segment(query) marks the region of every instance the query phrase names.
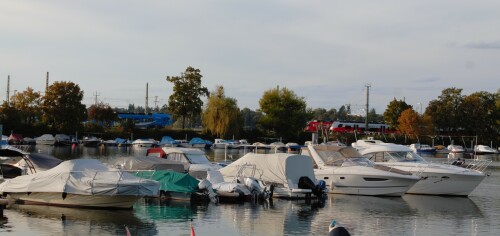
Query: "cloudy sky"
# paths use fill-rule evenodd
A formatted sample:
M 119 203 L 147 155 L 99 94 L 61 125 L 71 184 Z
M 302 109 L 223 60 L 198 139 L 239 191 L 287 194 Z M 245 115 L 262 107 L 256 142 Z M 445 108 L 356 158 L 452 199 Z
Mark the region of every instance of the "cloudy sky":
M 202 85 L 213 91 L 216 85 L 224 85 L 227 96 L 237 99 L 240 108 L 256 109 L 264 91 L 280 86 L 290 89 L 306 100 L 308 107 L 329 109 L 348 104 L 361 112 L 366 102 L 366 85 L 370 84 L 370 107 L 382 114 L 392 98 L 403 99 L 418 110 L 422 104 L 424 110 L 430 100 L 436 99 L 443 89 L 451 87 L 462 88 L 464 96 L 479 91 L 496 92 L 500 85 L 500 1 L 474 0 L 429 0 L 411 1 L 407 0 L 307 1 L 302 0 L 254 1 L 221 0 L 179 1 L 160 0 L 156 1 L 99 0 L 73 1 L 16 1 L 0 0 L 0 100 L 6 99 L 7 78 L 10 74 L 10 91 L 24 91 L 28 86 L 44 92 L 46 72 L 50 72 L 49 81 L 71 81 L 80 85 L 85 93 L 84 104 L 91 104 L 97 99 L 112 106 L 126 107 L 130 104 L 145 106 L 146 83 L 149 83 L 149 106 L 165 104 L 172 91 L 172 85 L 165 80 L 165 76 L 178 76 L 189 66 L 200 69 L 203 76 Z

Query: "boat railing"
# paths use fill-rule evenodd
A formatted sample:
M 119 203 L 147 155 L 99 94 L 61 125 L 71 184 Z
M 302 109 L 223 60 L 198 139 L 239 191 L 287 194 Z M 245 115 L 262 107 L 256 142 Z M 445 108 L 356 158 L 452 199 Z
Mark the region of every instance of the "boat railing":
M 430 165 L 430 163 L 424 162 L 422 163 L 416 163 L 416 165 L 410 168 L 409 171 L 413 173 L 415 173 L 415 175 L 420 176 Z
M 481 160 L 475 159 L 465 163 L 464 166 L 466 168 L 474 170 L 481 172 L 485 172 L 485 171 L 487 168 L 492 162 L 492 160 Z

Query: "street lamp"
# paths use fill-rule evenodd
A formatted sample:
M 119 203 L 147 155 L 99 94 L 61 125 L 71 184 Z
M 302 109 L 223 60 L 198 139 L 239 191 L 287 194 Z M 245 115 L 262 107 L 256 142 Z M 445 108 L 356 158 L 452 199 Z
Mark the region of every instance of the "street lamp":
M 422 115 L 422 103 L 418 102 L 417 105 L 420 105 L 420 115 Z

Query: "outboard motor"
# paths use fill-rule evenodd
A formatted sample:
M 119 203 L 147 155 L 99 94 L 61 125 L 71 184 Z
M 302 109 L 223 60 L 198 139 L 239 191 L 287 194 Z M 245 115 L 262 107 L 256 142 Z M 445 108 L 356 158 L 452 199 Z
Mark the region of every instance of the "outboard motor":
M 209 197 L 212 202 L 217 204 L 218 202 L 217 194 L 215 192 L 212 187 L 212 186 L 211 182 L 206 179 L 204 179 L 199 182 L 198 187 L 201 190 L 206 190 L 208 193 Z
M 324 192 L 325 194 L 326 185 L 325 181 L 321 180 L 319 181 L 318 185 L 315 185 L 313 181 L 308 177 L 307 176 L 303 176 L 299 178 L 298 187 L 304 189 L 311 189 L 314 195 L 318 197 L 323 196 Z

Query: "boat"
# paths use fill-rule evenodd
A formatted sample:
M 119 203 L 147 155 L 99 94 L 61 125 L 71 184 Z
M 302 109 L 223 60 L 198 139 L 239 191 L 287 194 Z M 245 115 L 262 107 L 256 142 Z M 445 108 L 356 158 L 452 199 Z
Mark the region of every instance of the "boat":
M 416 144 L 412 144 L 408 147 L 414 152 L 417 153 L 424 153 L 422 154 L 431 153 L 436 153 L 436 149 L 432 147 L 429 145 L 425 144 L 415 143 Z
M 10 145 L 20 145 L 24 144 L 22 135 L 21 134 L 17 134 L 13 133 L 8 137 L 7 143 Z
M 65 134 L 56 134 L 54 138 L 55 138 L 55 142 L 54 145 L 59 146 L 70 146 L 75 143 L 76 143 L 76 141 L 71 139 L 70 136 L 69 136 Z
M 323 196 L 324 192 L 323 181 L 317 181 L 314 174 L 312 161 L 309 157 L 302 155 L 283 153 L 262 154 L 252 153 L 248 153 L 237 160 L 219 170 L 224 177 L 225 181 L 231 181 L 239 178 L 252 177 L 262 182 L 263 186 L 272 192 L 272 197 L 278 198 L 297 199 L 311 198 L 313 195 L 319 197 Z M 253 166 L 253 168 L 241 168 L 246 166 Z
M 447 146 L 447 151 L 448 149 L 450 153 L 465 153 L 465 149 L 462 146 L 458 145 L 451 144 Z
M 137 139 L 132 142 L 132 146 L 135 147 L 153 147 L 157 145 L 159 143 L 155 140 L 150 138 L 139 138 L 141 139 Z
M 137 200 L 145 196 L 157 196 L 159 192 L 159 183 L 155 181 L 138 178 L 129 173 L 124 172 L 117 169 L 108 167 L 96 159 L 76 159 L 62 162 L 57 166 L 51 169 L 33 174 L 20 176 L 6 181 L 0 184 L 0 192 L 16 202 L 20 204 L 49 205 L 68 207 L 91 208 L 107 208 L 130 209 Z
M 94 136 L 87 136 L 80 140 L 81 145 L 82 144 L 86 147 L 96 147 L 100 144 L 102 140 Z
M 41 136 L 36 138 L 36 144 L 39 145 L 54 145 L 56 141 L 54 136 L 51 134 L 44 134 Z
M 226 181 L 220 171 L 207 171 L 207 179 L 212 185 L 212 189 L 214 189 L 218 195 L 219 201 L 224 202 L 226 201 L 231 202 L 236 202 L 256 200 L 265 200 L 269 198 L 272 194 L 269 189 L 266 188 L 263 183 L 258 180 L 254 177 L 244 177 L 240 178 L 236 177 L 231 181 Z M 242 167 L 244 169 L 252 165 L 246 165 Z M 255 166 L 252 167 L 255 169 Z
M 152 156 L 130 156 L 126 157 L 121 157 L 115 158 L 107 163 L 112 167 L 123 170 L 129 172 L 157 170 L 167 170 L 181 173 L 185 173 L 184 164 L 178 161 L 172 161 L 161 158 L 159 158 Z
M 215 149 L 237 149 L 241 146 L 239 146 L 239 142 L 235 140 L 229 140 L 219 139 L 215 139 L 212 145 L 212 148 Z
M 149 156 L 154 156 L 163 158 L 167 160 L 180 162 L 184 164 L 185 171 L 194 177 L 200 179 L 205 179 L 207 176 L 207 171 L 220 169 L 222 167 L 220 165 L 210 162 L 204 151 L 194 148 L 172 147 L 162 147 L 160 148 L 152 148 L 148 149 L 146 155 Z
M 314 171 L 316 178 L 325 181 L 329 193 L 342 194 L 379 196 L 402 196 L 421 179 L 409 172 L 374 164 L 374 163 L 361 155 L 354 147 L 345 146 L 315 145 L 309 145 L 302 149 L 302 154 L 310 156 L 315 161 L 315 167 Z
M 497 154 L 499 153 L 499 151 L 492 148 L 488 146 L 484 145 L 475 145 L 474 148 L 474 153 L 477 155 Z
M 50 155 L 39 153 L 32 153 L 26 152 L 12 146 L 8 145 L 1 148 L 0 151 L 0 175 L 3 175 L 3 178 L 13 178 L 21 175 L 25 175 L 32 174 L 50 169 L 60 164 L 62 160 Z
M 406 192 L 412 194 L 441 195 L 467 196 L 477 187 L 486 176 L 484 172 L 475 168 L 465 168 L 455 165 L 440 163 L 430 163 L 426 161 L 407 146 L 390 143 L 365 143 L 366 145 L 360 152 L 361 154 L 377 164 L 396 169 L 410 172 L 422 179 Z M 484 170 L 486 166 L 480 167 Z
M 165 199 L 189 201 L 211 201 L 215 203 L 218 203 L 217 195 L 211 188 L 211 184 L 207 184 L 206 181 L 201 180 L 201 181 L 186 173 L 180 173 L 175 171 L 165 170 L 156 170 L 152 171 L 137 171 L 134 175 L 140 178 L 154 180 L 160 182 L 160 188 L 159 197 Z
M 158 146 L 166 146 L 175 147 L 179 145 L 179 143 L 176 139 L 175 141 L 171 136 L 163 136 L 159 143 L 158 142 Z
M 188 144 L 190 147 L 197 148 L 203 148 L 208 149 L 212 146 L 212 142 L 209 141 L 198 137 L 195 137 L 191 139 Z
M 437 154 L 448 154 L 452 152 L 447 148 L 450 146 L 439 145 L 435 145 L 433 148 L 435 149 Z

